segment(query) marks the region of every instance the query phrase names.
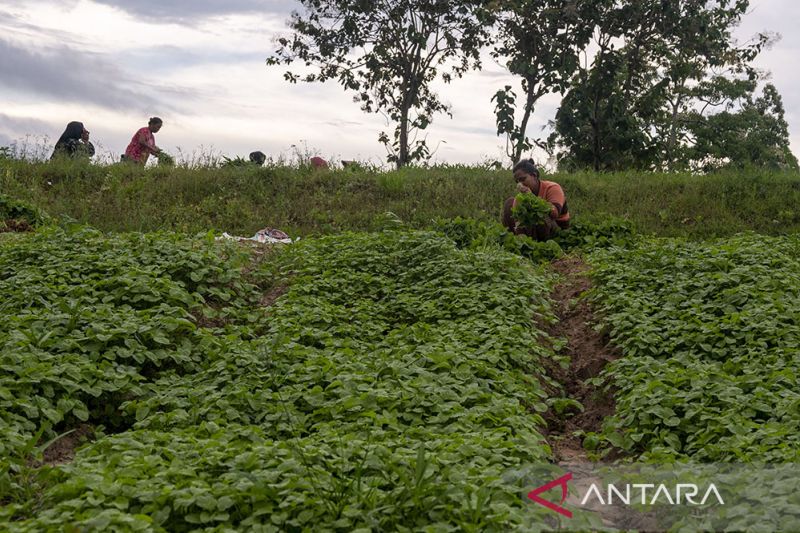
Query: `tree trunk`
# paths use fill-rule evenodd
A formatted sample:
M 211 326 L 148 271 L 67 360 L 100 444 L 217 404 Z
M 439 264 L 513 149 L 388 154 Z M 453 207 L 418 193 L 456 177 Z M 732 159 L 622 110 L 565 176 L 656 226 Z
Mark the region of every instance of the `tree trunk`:
M 674 152 L 677 142 L 677 119 L 681 101 L 681 97 L 680 93 L 676 96 L 676 100 L 672 110 L 669 132 L 666 149 L 666 158 L 665 156 L 668 171 L 672 171 L 674 167 Z
M 401 110 L 401 115 L 399 125 L 399 150 L 397 162 L 397 169 L 402 168 L 408 164 L 409 152 L 408 130 L 409 128 L 409 108 L 410 108 L 407 97 L 403 102 Z
M 528 122 L 533 110 L 536 99 L 534 88 L 534 84 L 528 79 L 527 86 L 527 96 L 522 120 L 519 129 L 520 136 L 516 141 L 514 148 L 514 155 L 512 165 L 516 165 L 516 163 L 520 161 L 524 147 Z

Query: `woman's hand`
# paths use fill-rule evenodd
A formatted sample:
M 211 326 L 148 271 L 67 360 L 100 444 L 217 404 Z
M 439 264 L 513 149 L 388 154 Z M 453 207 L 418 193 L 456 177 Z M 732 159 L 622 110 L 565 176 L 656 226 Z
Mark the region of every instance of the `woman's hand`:
M 528 193 L 532 192 L 531 189 L 522 183 L 517 183 L 517 188 L 518 192 L 523 193 Z

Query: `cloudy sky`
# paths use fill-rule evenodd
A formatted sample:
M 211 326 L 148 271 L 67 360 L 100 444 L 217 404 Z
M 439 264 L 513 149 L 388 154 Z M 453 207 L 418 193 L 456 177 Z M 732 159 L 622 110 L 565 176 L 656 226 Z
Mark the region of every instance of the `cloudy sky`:
M 292 0 L 60 0 L 0 0 L 0 146 L 15 142 L 32 146 L 57 139 L 68 121 L 79 120 L 85 124 L 101 154 L 117 159 L 135 131 L 156 114 L 166 121 L 156 138 L 158 145 L 173 154 L 191 159 L 207 154 L 244 155 L 259 149 L 274 157 L 290 157 L 297 152 L 333 159 L 385 160 L 385 151 L 377 141 L 378 132 L 388 128 L 382 116 L 364 114 L 336 84 L 288 84 L 282 77 L 285 67 L 266 67 L 265 59 L 275 48 L 274 37 L 286 33 L 286 20 L 298 4 Z M 472 163 L 502 158 L 503 146 L 495 131 L 490 97 L 503 85 L 516 83 L 499 66 L 487 60 L 482 71 L 439 87 L 444 100 L 452 105 L 453 118 L 438 116 L 428 134 L 428 144 L 437 147 L 437 161 Z M 800 35 L 793 26 L 800 20 L 800 3 L 795 0 L 751 0 L 751 10 L 736 33 L 740 42 L 763 30 L 782 33 L 782 39 L 758 58 L 756 65 L 767 70 L 784 99 L 794 154 L 800 154 L 800 73 L 796 67 L 800 46 Z M 547 120 L 553 118 L 559 97 L 546 97 L 538 107 L 528 134 L 539 137 Z

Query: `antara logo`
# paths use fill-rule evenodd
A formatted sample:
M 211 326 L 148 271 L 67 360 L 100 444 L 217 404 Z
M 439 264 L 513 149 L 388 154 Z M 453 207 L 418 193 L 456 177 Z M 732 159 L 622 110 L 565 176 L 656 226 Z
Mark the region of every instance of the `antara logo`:
M 672 491 L 664 484 L 657 485 L 648 483 L 627 484 L 618 486 L 611 484 L 606 485 L 605 490 L 601 490 L 596 483 L 592 483 L 580 501 L 581 507 L 594 502 L 605 507 L 617 504 L 631 505 L 631 502 L 646 505 L 655 505 L 659 503 L 674 505 L 704 505 L 714 498 L 719 505 L 724 505 L 724 501 L 717 488 L 712 482 L 704 492 L 695 484 L 677 484 Z M 574 478 L 571 472 L 559 478 L 537 488 L 528 493 L 528 498 L 533 501 L 568 518 L 572 518 L 573 514 L 563 506 L 568 494 L 568 482 Z M 560 504 L 556 504 L 541 497 L 540 494 L 561 486 L 561 497 Z M 698 496 L 702 493 L 702 499 L 697 501 Z
M 535 502 L 569 518 L 572 518 L 573 513 L 561 506 L 565 501 L 567 497 L 568 489 L 567 483 L 572 479 L 572 473 L 568 473 L 557 479 L 535 489 L 528 494 L 528 498 Z M 539 494 L 547 491 L 557 486 L 561 486 L 562 490 L 561 505 L 557 505 L 540 497 Z

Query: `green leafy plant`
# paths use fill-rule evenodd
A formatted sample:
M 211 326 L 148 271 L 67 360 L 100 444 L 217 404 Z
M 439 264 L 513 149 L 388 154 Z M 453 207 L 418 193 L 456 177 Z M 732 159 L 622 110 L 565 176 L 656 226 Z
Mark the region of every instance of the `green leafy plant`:
M 800 440 L 797 436 L 800 398 L 795 379 L 800 370 L 796 354 L 800 346 L 800 328 L 795 317 L 800 301 L 796 288 L 800 282 L 800 241 L 795 235 L 775 239 L 749 233 L 729 239 L 697 243 L 660 239 L 643 240 L 626 248 L 596 249 L 589 258 L 594 267 L 594 301 L 603 310 L 605 331 L 625 355 L 608 366 L 602 375 L 615 389 L 616 413 L 604 423 L 603 437 L 609 445 L 655 461 L 688 458 L 704 462 L 793 462 L 800 459 Z
M 250 161 L 245 159 L 240 156 L 234 158 L 230 158 L 226 156 L 222 156 L 223 162 L 221 163 L 221 167 L 246 167 L 254 164 Z
M 433 221 L 433 228 L 443 233 L 455 242 L 459 248 L 487 251 L 492 249 L 500 250 L 525 257 L 536 263 L 547 262 L 562 256 L 564 252 L 557 242 L 553 241 L 538 242 L 525 235 L 514 235 L 497 222 L 485 222 L 457 217 L 453 219 L 444 219 L 440 218 Z
M 173 156 L 163 151 L 162 151 L 157 154 L 158 161 L 158 165 L 164 167 L 171 167 L 175 166 L 175 160 Z
M 531 193 L 518 193 L 515 198 L 515 204 L 512 210 L 512 216 L 520 227 L 531 229 L 544 223 L 551 212 L 553 208 L 552 204 L 541 198 Z
M 289 530 L 524 529 L 547 512 L 524 505 L 521 482 L 507 474 L 532 461 L 547 462 L 551 453 L 540 431 L 548 395 L 539 382 L 546 359 L 554 356 L 530 315 L 550 316 L 549 279 L 513 254 L 460 249 L 440 233 L 401 230 L 303 240 L 276 253 L 249 255 L 250 248 L 169 234 L 106 236 L 90 230 L 71 233 L 51 229 L 33 237 L 0 242 L 0 290 L 9 295 L 0 305 L 6 320 L 0 330 L 0 364 L 10 377 L 0 379 L 0 421 L 3 437 L 0 460 L 13 464 L 2 478 L 12 503 L 0 513 L 0 527 L 29 531 L 66 528 L 182 531 L 198 529 L 285 531 Z M 22 477 L 25 454 L 83 420 L 115 429 L 80 448 L 73 462 L 58 467 L 47 481 L 33 486 Z M 36 422 L 54 424 L 51 431 Z
M 32 227 L 37 227 L 49 220 L 47 215 L 29 203 L 21 201 L 4 194 L 0 194 L 0 224 L 7 222 L 24 223 Z

